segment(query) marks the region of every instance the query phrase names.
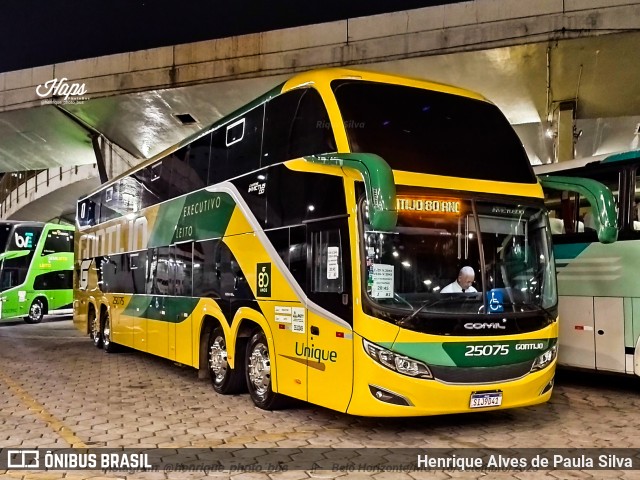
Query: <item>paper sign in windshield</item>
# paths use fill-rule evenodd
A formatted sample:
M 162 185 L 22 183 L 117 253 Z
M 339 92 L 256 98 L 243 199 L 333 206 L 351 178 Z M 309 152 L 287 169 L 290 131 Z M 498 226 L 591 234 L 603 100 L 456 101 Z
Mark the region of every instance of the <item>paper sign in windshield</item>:
M 338 261 L 339 251 L 339 247 L 327 247 L 327 279 L 339 279 L 339 266 Z
M 372 282 L 371 291 L 371 297 L 376 298 L 393 298 L 394 270 L 393 265 L 379 264 L 372 264 L 369 273 Z

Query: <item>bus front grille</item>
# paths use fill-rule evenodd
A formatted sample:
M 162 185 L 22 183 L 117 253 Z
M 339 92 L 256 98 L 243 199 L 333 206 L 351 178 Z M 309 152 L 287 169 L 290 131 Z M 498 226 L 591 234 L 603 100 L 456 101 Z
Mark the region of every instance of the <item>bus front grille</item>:
M 457 384 L 468 384 L 491 383 L 514 380 L 522 377 L 530 372 L 534 360 L 528 360 L 528 361 L 516 364 L 486 367 L 466 367 L 448 366 L 428 365 L 435 379 L 446 383 Z

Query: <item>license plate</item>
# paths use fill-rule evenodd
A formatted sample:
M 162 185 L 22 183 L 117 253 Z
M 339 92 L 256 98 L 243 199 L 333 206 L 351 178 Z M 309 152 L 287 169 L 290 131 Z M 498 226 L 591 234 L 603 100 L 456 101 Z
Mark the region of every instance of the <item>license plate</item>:
M 493 392 L 484 392 L 472 393 L 470 400 L 470 408 L 480 408 L 500 406 L 502 402 L 502 392 L 491 391 Z

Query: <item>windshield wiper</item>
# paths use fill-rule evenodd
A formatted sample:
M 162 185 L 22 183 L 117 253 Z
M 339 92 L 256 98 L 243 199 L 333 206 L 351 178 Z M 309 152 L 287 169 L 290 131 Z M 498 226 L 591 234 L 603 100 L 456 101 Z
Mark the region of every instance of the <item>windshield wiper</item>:
M 556 317 L 547 309 L 539 305 L 533 303 L 519 302 L 512 302 L 511 305 L 514 309 L 520 306 L 526 307 L 532 309 L 532 311 L 540 311 L 544 312 L 549 319 L 555 319 Z
M 407 322 L 409 322 L 423 310 L 427 307 L 430 307 L 442 302 L 449 300 L 451 300 L 451 297 L 445 297 L 447 298 L 442 298 L 434 300 L 426 300 L 420 304 L 420 306 L 405 317 L 397 321 L 395 324 L 402 327 L 407 325 Z

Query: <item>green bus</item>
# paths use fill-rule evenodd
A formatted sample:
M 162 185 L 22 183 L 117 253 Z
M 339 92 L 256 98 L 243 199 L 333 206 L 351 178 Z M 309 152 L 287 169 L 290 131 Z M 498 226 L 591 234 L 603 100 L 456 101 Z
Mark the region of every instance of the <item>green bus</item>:
M 534 169 L 543 182 L 572 177 L 586 177 L 606 185 L 613 193 L 617 206 L 618 241 L 610 246 L 597 241 L 593 220 L 594 213 L 586 198 L 580 194 L 559 190 L 547 191 L 545 202 L 549 210 L 556 262 L 559 299 L 560 330 L 559 339 L 559 364 L 574 368 L 634 375 L 640 375 L 640 282 L 637 275 L 640 270 L 640 150 L 538 166 Z
M 21 317 L 28 323 L 40 323 L 45 314 L 59 314 L 72 313 L 73 289 L 73 245 L 74 227 L 62 224 L 21 221 L 1 221 L 0 229 L 0 320 L 4 321 Z

